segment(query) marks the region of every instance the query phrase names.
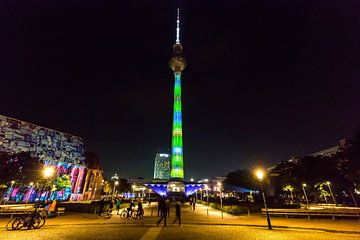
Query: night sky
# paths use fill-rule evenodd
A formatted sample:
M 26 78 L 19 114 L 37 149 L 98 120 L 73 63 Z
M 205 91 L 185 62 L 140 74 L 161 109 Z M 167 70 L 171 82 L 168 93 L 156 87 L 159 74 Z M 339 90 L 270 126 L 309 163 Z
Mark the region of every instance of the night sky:
M 229 171 L 261 165 L 266 166 L 296 156 L 312 153 L 337 144 L 339 140 L 353 135 L 360 124 L 360 1 L 333 0 L 311 1 L 266 0 L 262 1 L 235 0 L 231 1 L 164 1 L 50 0 L 37 1 L 1 0 L 0 8 L 0 114 L 84 137 L 88 150 L 98 153 L 106 175 L 117 173 L 122 177 L 152 177 L 154 157 L 159 150 L 169 151 L 171 144 L 173 74 L 167 65 L 175 38 L 176 7 L 181 7 L 181 40 L 188 65 L 182 75 L 184 152 L 185 176 L 197 178 L 225 175 Z

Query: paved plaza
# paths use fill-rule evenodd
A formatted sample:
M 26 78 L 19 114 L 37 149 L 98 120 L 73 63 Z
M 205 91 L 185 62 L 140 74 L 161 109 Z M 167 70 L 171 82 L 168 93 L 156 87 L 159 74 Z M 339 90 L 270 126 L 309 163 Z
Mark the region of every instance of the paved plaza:
M 198 204 L 194 212 L 187 204 L 182 207 L 182 224 L 179 228 L 177 224 L 171 223 L 174 218 L 174 209 L 173 207 L 167 222 L 167 227 L 157 226 L 157 206 L 154 202 L 151 207 L 145 205 L 145 218 L 137 220 L 121 220 L 119 216 L 114 214 L 111 219 L 104 219 L 92 214 L 71 213 L 67 212 L 58 218 L 49 219 L 42 229 L 36 230 L 6 231 L 5 226 L 8 219 L 0 219 L 0 240 L 15 239 L 109 239 L 360 239 L 360 221 L 354 220 L 338 220 L 334 221 L 330 219 L 296 219 L 272 218 L 272 222 L 274 230 L 271 231 L 267 230 L 266 219 L 260 215 L 246 216 L 234 216 L 224 213 L 223 217 L 220 211 Z

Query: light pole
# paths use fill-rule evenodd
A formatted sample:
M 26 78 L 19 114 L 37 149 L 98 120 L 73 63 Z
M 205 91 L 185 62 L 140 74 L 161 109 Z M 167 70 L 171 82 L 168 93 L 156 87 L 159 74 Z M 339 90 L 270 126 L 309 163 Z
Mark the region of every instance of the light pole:
M 149 207 L 151 204 L 151 191 L 153 190 L 149 189 Z
M 330 193 L 332 197 L 334 203 L 336 206 L 336 200 L 333 194 L 332 190 L 330 186 L 331 184 L 328 180 L 326 183 L 330 191 Z
M 205 185 L 206 194 L 207 198 L 207 206 L 209 209 L 209 200 L 208 189 L 208 185 Z
M 257 170 L 256 173 L 256 175 L 261 184 L 262 195 L 264 203 L 266 215 L 268 225 L 268 229 L 271 230 L 272 230 L 271 222 L 270 217 L 269 215 L 267 206 L 266 201 L 264 190 L 263 182 L 264 176 L 264 172 L 261 170 Z
M 222 183 L 218 181 L 217 183 L 218 189 L 220 193 L 220 205 L 222 217 L 223 219 L 223 211 L 222 196 Z
M 302 187 L 306 201 L 307 205 L 307 209 L 309 207 L 309 203 L 305 188 L 307 186 L 305 182 L 304 184 L 303 182 Z
M 46 180 L 47 180 L 52 177 L 55 172 L 55 171 L 54 167 L 48 166 L 49 167 L 45 167 L 43 171 L 43 174 Z M 52 190 L 53 189 L 52 187 L 49 196 L 50 194 L 50 199 L 51 198 Z M 44 184 L 44 189 L 46 186 L 46 181 Z M 49 197 L 45 198 L 48 199 Z
M 135 198 L 134 195 L 134 190 L 135 192 L 136 185 L 134 185 L 136 184 L 132 185 L 133 194 L 133 198 Z
M 120 183 L 117 181 L 115 181 L 114 184 L 112 196 L 113 199 L 114 197 L 115 191 L 115 187 Z
M 3 196 L 2 201 L 0 202 L 4 202 L 4 205 L 6 205 L 7 201 L 6 202 L 5 197 L 7 196 L 8 188 L 7 190 Z M 11 180 L 11 185 L 10 188 L 12 192 L 12 190 L 13 186 L 15 182 L 14 180 L 12 182 Z M 11 196 L 11 192 L 10 194 L 9 200 Z

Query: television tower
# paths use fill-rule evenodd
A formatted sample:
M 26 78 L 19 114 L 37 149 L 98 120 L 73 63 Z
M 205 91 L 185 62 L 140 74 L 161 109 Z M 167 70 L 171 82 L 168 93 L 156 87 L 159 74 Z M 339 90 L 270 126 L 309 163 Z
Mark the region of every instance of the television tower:
M 175 82 L 174 89 L 174 95 L 173 116 L 172 139 L 172 146 L 171 167 L 171 171 L 170 175 L 171 179 L 175 180 L 179 180 L 183 181 L 184 179 L 183 149 L 182 132 L 182 114 L 181 91 L 181 74 L 186 66 L 186 62 L 182 55 L 182 46 L 180 42 L 180 26 L 179 9 L 177 9 L 176 34 L 176 40 L 173 46 L 173 55 L 169 61 L 169 66 L 174 73 Z

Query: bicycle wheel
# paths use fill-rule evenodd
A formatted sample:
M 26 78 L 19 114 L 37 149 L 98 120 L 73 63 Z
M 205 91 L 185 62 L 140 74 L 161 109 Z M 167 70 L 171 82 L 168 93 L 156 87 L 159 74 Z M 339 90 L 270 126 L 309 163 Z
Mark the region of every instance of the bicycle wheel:
M 12 228 L 12 225 L 14 221 L 16 218 L 10 218 L 6 226 L 6 229 L 9 231 L 14 230 L 16 230 Z
M 42 216 L 40 217 L 41 221 L 41 225 L 40 223 L 39 228 L 43 227 L 45 225 L 46 221 L 46 217 L 44 216 Z
M 127 211 L 123 210 L 120 215 L 120 218 L 124 220 L 127 218 L 127 213 L 128 215 Z
M 12 224 L 12 228 L 13 230 L 17 230 L 21 229 L 24 225 L 25 221 L 25 218 L 19 217 L 15 218 L 15 219 Z
M 34 229 L 38 229 L 42 227 L 45 223 L 45 218 L 44 221 L 43 220 L 40 216 L 36 216 L 33 221 L 32 226 Z
M 137 219 L 138 217 L 138 211 L 132 211 L 131 216 L 133 219 Z

